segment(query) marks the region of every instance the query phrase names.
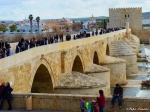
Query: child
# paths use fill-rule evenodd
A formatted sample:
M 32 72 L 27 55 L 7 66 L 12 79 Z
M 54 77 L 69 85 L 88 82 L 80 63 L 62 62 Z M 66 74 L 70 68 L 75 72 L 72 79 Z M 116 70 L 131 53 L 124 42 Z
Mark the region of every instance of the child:
M 85 108 L 85 99 L 83 98 L 81 98 L 80 105 L 81 112 L 84 112 Z

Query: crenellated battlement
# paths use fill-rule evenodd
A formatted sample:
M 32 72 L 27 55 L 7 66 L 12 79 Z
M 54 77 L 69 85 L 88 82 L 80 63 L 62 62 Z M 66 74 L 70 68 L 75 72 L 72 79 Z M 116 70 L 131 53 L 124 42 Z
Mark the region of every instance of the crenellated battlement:
M 131 23 L 129 24 L 131 29 L 133 29 L 131 30 L 135 29 L 133 30 L 138 29 L 138 30 L 142 29 L 142 7 L 125 7 L 123 8 L 109 8 L 109 21 L 110 19 L 109 27 L 113 28 L 116 27 L 125 27 L 125 23 L 127 22 Z
M 131 7 L 127 8 L 109 8 L 109 10 L 114 10 L 112 11 L 121 10 L 142 10 L 142 7 Z

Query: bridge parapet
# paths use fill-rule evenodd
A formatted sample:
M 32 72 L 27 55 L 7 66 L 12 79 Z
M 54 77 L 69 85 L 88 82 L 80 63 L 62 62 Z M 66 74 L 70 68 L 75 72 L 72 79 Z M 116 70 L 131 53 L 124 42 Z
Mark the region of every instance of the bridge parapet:
M 14 110 L 24 110 L 26 109 L 25 100 L 25 96 L 28 95 L 32 95 L 33 101 L 33 110 L 50 110 L 57 111 L 74 112 L 79 112 L 80 110 L 80 108 L 79 107 L 81 98 L 84 97 L 86 101 L 92 100 L 96 100 L 97 95 L 74 95 L 76 94 L 71 95 L 63 94 L 65 95 L 59 94 L 23 94 L 13 94 L 12 106 Z M 123 97 L 122 109 L 119 109 L 118 104 L 118 103 L 116 100 L 114 108 L 110 108 L 111 104 L 111 97 L 107 97 L 106 100 L 106 106 L 104 110 L 107 112 L 115 112 L 113 111 L 120 112 L 133 112 L 131 111 L 140 112 L 149 112 L 150 110 L 149 104 L 150 102 L 149 98 L 145 98 L 129 97 Z M 8 109 L 5 107 L 7 106 L 6 102 L 4 102 L 4 109 Z M 19 105 L 18 103 L 19 100 Z
M 106 54 L 107 46 L 113 42 L 121 39 L 126 38 L 126 30 L 120 30 L 118 31 L 109 33 L 92 37 L 75 40 L 68 41 L 44 46 L 36 47 L 28 50 L 0 60 L 0 83 L 3 82 L 11 82 L 14 92 L 28 93 L 33 92 L 47 93 L 48 92 L 42 88 L 47 88 L 51 90 L 53 93 L 53 91 L 57 85 L 57 83 L 62 75 L 64 75 L 61 73 L 68 73 L 74 71 L 81 72 L 79 73 L 84 73 L 89 70 L 88 66 L 94 63 L 99 65 L 100 64 L 105 60 Z M 38 88 L 40 87 L 36 85 L 41 85 L 41 90 Z M 126 75 L 125 71 L 124 73 L 124 77 Z M 126 69 L 125 65 L 124 67 L 123 65 L 124 69 Z M 111 88 L 106 88 L 108 90 Z M 110 87 L 110 85 L 106 86 Z M 109 78 L 107 81 L 108 82 Z
M 105 42 L 107 43 L 107 39 L 110 42 L 117 40 L 121 38 L 125 38 L 126 34 L 126 30 L 120 30 L 118 31 L 117 31 L 110 33 L 105 34 L 92 37 L 88 38 L 81 39 L 69 41 L 53 44 L 48 45 L 44 46 L 36 47 L 20 53 L 16 54 L 12 55 L 14 56 L 7 57 L 3 59 L 0 59 L 0 70 L 7 68 L 14 65 L 18 64 L 27 60 L 35 57 L 42 54 L 45 54 L 56 51 L 69 49 L 77 46 L 80 46 L 92 43 L 96 41 L 100 41 Z

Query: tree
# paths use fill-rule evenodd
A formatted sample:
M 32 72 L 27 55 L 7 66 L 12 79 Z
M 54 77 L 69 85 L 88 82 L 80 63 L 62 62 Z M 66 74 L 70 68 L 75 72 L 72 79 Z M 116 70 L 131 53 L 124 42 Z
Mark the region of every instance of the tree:
M 81 23 L 79 22 L 75 22 L 72 24 L 72 28 L 74 32 L 76 30 L 77 31 L 81 30 Z
M 40 17 L 38 17 L 40 16 L 36 17 L 36 19 L 38 27 L 38 33 L 39 31 L 39 27 Z
M 12 24 L 9 28 L 10 28 L 10 32 L 13 32 L 17 30 L 17 25 L 16 24 Z
M 29 16 L 30 24 L 30 28 L 32 34 L 32 25 L 33 17 L 31 13 Z
M 0 31 L 5 32 L 7 31 L 7 27 L 5 25 L 1 25 L 0 23 Z

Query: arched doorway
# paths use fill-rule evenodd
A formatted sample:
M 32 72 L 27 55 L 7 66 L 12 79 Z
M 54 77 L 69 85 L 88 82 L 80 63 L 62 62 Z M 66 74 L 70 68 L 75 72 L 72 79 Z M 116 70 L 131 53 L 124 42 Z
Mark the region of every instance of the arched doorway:
M 93 63 L 99 65 L 99 61 L 97 52 L 96 51 L 94 52 Z
M 41 64 L 38 68 L 35 74 L 32 85 L 31 92 L 32 93 L 53 93 L 53 85 L 51 77 L 49 72 L 45 65 Z
M 106 51 L 106 55 L 110 56 L 108 55 L 110 55 L 109 47 L 107 43 Z
M 80 57 L 77 55 L 75 59 L 73 64 L 72 71 L 75 71 L 83 73 L 83 67 Z

